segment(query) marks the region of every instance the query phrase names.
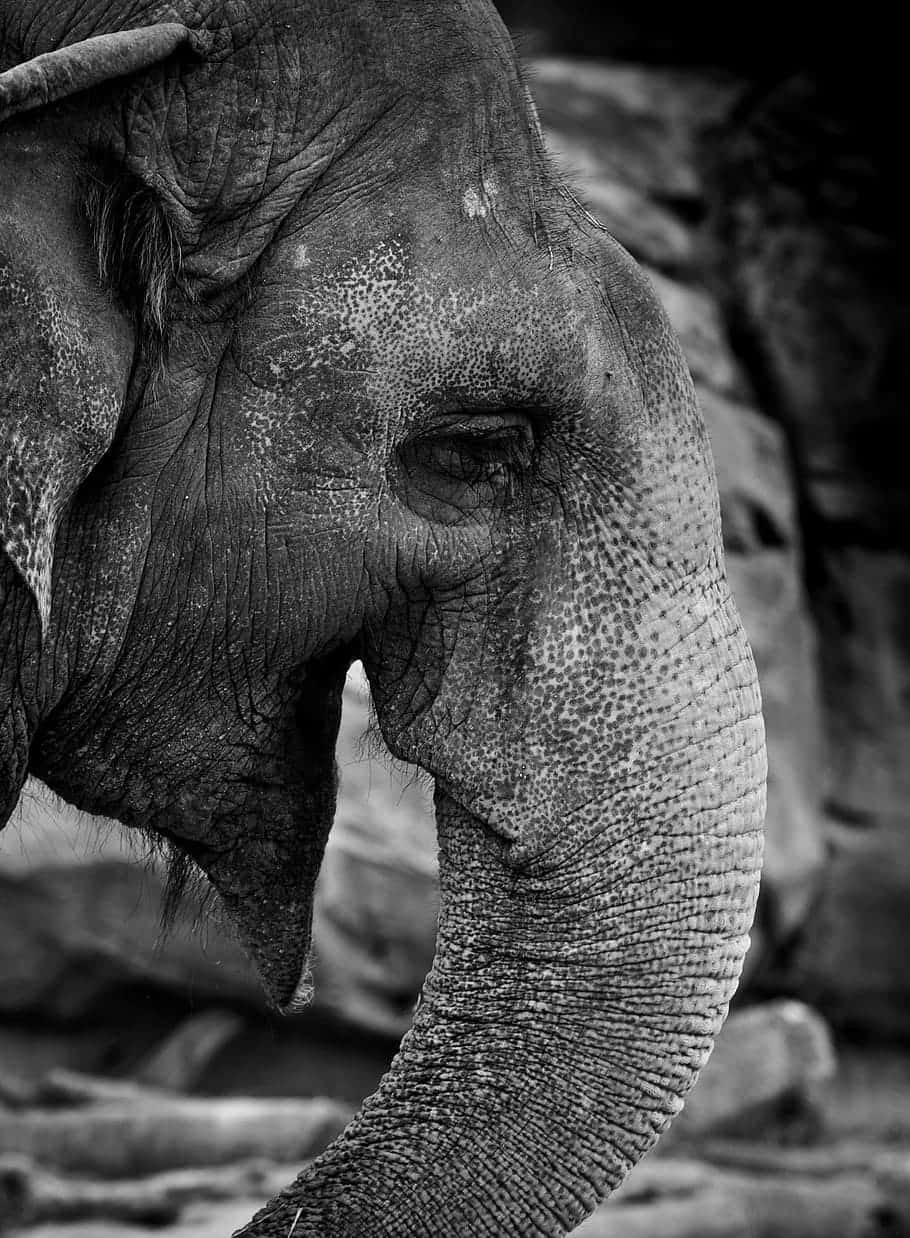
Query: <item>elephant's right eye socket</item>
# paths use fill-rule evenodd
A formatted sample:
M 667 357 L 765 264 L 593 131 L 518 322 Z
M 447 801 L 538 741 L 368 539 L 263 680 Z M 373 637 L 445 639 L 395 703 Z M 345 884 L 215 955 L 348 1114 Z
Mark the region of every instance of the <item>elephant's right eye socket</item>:
M 476 413 L 456 414 L 439 421 L 432 429 L 410 439 L 400 453 L 411 504 L 423 507 L 428 504 L 438 509 L 431 514 L 452 517 L 468 516 L 482 508 L 501 507 L 514 501 L 522 492 L 534 459 L 535 438 L 532 424 L 527 414 L 511 411 L 500 413 Z

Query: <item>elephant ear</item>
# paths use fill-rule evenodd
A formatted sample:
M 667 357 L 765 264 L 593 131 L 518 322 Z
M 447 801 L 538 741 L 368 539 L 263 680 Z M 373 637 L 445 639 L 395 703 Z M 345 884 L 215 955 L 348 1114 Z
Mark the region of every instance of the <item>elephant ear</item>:
M 207 49 L 208 32 L 191 30 L 179 23 L 169 22 L 141 28 L 104 34 L 39 55 L 0 75 L 0 123 L 19 112 L 43 106 L 112 79 L 133 74 L 169 57 L 184 46 L 199 55 Z
M 133 355 L 133 337 L 127 317 L 102 290 L 87 222 L 80 214 L 73 174 L 66 169 L 66 154 L 58 141 L 31 135 L 18 141 L 0 133 L 0 168 L 4 189 L 0 207 L 0 536 L 3 548 L 32 591 L 44 629 L 48 621 L 54 537 L 62 509 L 113 440 Z
M 143 194 L 124 195 L 122 185 L 105 193 L 94 170 L 88 174 L 50 119 L 39 116 L 30 122 L 0 127 L 0 445 L 0 544 L 31 590 L 44 630 L 49 620 L 54 539 L 62 510 L 113 441 L 135 352 L 136 327 L 142 324 L 143 301 L 154 295 L 160 327 L 162 280 L 154 265 L 162 229 L 160 211 L 142 209 Z M 199 38 L 175 22 L 159 26 L 101 36 L 39 56 L 0 75 L 0 121 L 158 62 L 186 43 L 199 50 Z M 112 296 L 106 285 L 124 286 L 124 266 L 131 262 L 132 299 Z

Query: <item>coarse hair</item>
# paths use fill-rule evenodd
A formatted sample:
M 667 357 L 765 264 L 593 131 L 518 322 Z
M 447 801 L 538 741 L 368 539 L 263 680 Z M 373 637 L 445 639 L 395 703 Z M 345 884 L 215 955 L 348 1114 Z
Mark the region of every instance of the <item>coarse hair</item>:
M 133 176 L 117 167 L 85 177 L 83 192 L 84 212 L 89 225 L 101 283 L 120 299 L 134 319 L 137 331 L 154 354 L 160 354 L 165 339 L 169 301 L 173 293 L 182 283 L 182 251 L 175 227 L 155 192 Z

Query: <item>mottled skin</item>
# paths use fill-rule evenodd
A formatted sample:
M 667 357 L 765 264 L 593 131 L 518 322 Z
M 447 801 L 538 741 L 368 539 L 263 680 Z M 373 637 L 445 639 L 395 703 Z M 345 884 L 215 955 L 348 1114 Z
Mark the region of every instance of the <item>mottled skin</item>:
M 579 210 L 549 170 L 508 37 L 482 0 L 232 0 L 228 3 L 38 5 L 0 0 L 0 69 L 87 36 L 175 18 L 211 34 L 203 59 L 176 57 L 0 127 L 0 450 L 10 495 L 0 567 L 0 786 L 9 809 L 30 770 L 79 806 L 164 835 L 197 861 L 226 900 L 278 1006 L 305 1000 L 311 896 L 334 806 L 334 744 L 345 668 L 362 656 L 388 746 L 435 776 L 443 905 L 436 958 L 414 1022 L 388 1077 L 343 1137 L 243 1233 L 314 1235 L 557 1235 L 579 1222 L 658 1136 L 702 1065 L 736 984 L 757 889 L 765 756 L 753 664 L 724 580 L 713 466 L 686 368 L 653 294 L 626 254 Z M 155 330 L 131 289 L 102 290 L 83 204 L 88 181 L 108 179 L 128 171 L 163 210 L 182 254 Z

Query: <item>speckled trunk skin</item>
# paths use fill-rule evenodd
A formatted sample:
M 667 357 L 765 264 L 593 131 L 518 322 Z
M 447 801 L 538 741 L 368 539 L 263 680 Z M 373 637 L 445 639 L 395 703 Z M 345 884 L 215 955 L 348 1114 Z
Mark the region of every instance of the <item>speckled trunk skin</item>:
M 483 0 L 262 0 L 60 8 L 0 0 L 0 68 L 81 38 L 164 18 L 207 28 L 203 61 L 172 60 L 0 128 L 1 455 L 12 499 L 0 513 L 6 559 L 0 566 L 0 764 L 7 810 L 29 768 L 79 806 L 165 836 L 200 865 L 225 900 L 277 1006 L 306 999 L 311 896 L 334 806 L 333 750 L 346 666 L 362 656 L 388 746 L 435 777 L 443 897 L 437 956 L 411 1030 L 384 1084 L 343 1136 L 243 1233 L 273 1237 L 559 1235 L 574 1225 L 618 1182 L 676 1112 L 709 1050 L 738 977 L 758 885 L 765 756 L 754 666 L 725 583 L 711 454 L 685 365 L 652 292 L 631 261 L 577 206 L 550 171 L 507 36 Z M 132 178 L 166 215 L 181 256 L 157 361 L 123 285 L 100 287 L 79 187 L 112 171 Z

